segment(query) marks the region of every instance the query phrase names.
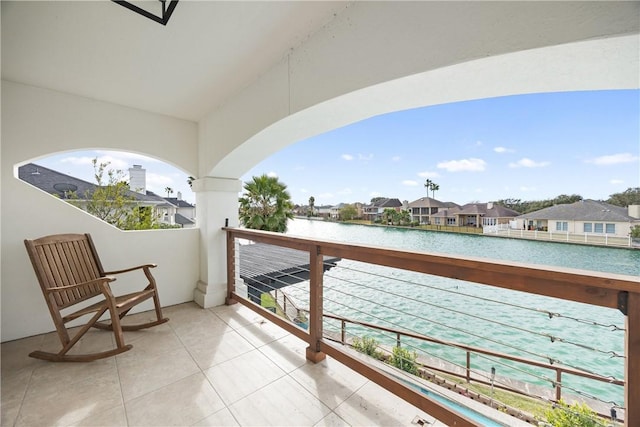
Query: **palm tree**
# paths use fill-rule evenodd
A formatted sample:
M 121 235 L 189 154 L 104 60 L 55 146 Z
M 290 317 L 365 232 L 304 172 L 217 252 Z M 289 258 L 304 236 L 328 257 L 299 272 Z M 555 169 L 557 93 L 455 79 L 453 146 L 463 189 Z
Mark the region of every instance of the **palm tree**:
M 411 216 L 409 210 L 402 210 L 399 214 L 399 221 L 401 225 L 406 224 L 410 224 L 411 222 Z
M 435 192 L 439 190 L 439 185 L 434 182 L 433 184 L 432 182 L 431 189 L 432 193 L 434 200 L 435 198 Z
M 424 185 L 427 190 L 428 201 L 428 221 L 430 225 L 431 211 L 429 194 L 429 190 L 433 191 L 432 192 L 433 197 L 435 197 L 435 191 L 439 190 L 439 185 L 431 180 L 427 178 Z
M 428 179 L 426 179 L 424 186 L 427 190 L 428 218 L 427 224 L 430 224 L 430 220 L 431 210 L 430 203 L 429 192 L 432 188 L 433 184 L 434 184 L 432 180 Z
M 169 196 L 175 191 L 170 187 L 165 187 L 164 191 L 167 193 L 167 198 L 171 197 Z
M 265 174 L 258 177 L 254 176 L 252 181 L 246 183 L 244 187 L 245 193 L 240 199 L 239 219 L 246 228 L 278 232 L 285 232 L 287 229 L 287 220 L 293 218 L 293 205 L 290 199 L 290 195 L 286 190 L 286 185 L 282 183 L 275 177 L 270 177 Z
M 395 221 L 397 214 L 396 210 L 392 208 L 385 208 L 382 215 L 383 219 L 387 224 L 391 221 L 391 225 L 393 225 Z
M 312 195 L 309 199 L 309 206 L 310 212 L 309 216 L 313 216 L 314 211 L 314 207 L 315 199 Z

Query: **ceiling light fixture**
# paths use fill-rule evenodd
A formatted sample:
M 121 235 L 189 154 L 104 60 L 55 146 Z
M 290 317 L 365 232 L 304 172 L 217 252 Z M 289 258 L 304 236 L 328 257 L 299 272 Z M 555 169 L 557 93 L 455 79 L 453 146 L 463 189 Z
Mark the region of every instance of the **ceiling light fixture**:
M 167 8 L 167 0 L 157 0 L 161 3 L 162 11 L 161 16 L 159 16 L 127 1 L 121 0 L 112 0 L 113 2 L 125 7 L 130 10 L 135 12 L 152 20 L 166 26 L 179 0 L 170 0 Z

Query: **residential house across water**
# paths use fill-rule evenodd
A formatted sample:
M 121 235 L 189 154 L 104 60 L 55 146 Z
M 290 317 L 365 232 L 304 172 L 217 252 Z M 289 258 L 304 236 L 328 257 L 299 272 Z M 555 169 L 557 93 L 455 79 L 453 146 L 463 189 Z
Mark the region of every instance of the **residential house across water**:
M 515 217 L 516 222 L 511 228 L 535 231 L 564 232 L 574 234 L 603 234 L 622 237 L 628 237 L 633 226 L 640 225 L 640 205 L 633 205 L 626 208 L 599 201 L 587 199 L 570 204 L 560 204 Z

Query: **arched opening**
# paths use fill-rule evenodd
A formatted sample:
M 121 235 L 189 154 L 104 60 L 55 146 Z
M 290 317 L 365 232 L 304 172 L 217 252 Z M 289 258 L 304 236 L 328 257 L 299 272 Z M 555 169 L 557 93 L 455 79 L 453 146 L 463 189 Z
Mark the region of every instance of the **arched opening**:
M 177 168 L 158 159 L 140 154 L 130 152 L 109 150 L 89 150 L 71 151 L 41 157 L 16 165 L 14 173 L 15 177 L 50 195 L 121 229 L 132 230 L 175 228 L 191 228 L 196 226 L 195 196 L 190 186 L 190 176 Z

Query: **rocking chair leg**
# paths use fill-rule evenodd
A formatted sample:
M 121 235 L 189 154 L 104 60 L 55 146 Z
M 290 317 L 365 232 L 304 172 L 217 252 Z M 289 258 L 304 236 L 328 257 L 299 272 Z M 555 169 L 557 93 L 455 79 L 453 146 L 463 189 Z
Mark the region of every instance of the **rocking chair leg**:
M 41 351 L 35 351 L 30 353 L 29 356 L 35 358 L 55 362 L 90 362 L 96 360 L 113 356 L 129 350 L 134 346 L 130 345 L 126 345 L 122 347 L 99 353 L 95 353 L 79 355 L 72 355 L 56 353 L 52 353 Z

